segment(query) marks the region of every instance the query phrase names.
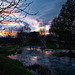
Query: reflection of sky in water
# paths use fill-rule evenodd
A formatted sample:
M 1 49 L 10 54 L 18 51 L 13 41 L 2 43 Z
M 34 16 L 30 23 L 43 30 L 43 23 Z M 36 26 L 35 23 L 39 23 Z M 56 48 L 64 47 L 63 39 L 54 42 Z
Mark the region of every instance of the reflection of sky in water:
M 18 59 L 18 60 L 23 62 L 28 65 L 29 63 L 29 65 L 32 64 L 37 64 L 35 63 L 40 64 L 48 65 L 48 66 L 52 64 L 51 61 L 57 61 L 58 62 L 67 64 L 71 66 L 75 66 L 75 58 L 63 57 L 58 57 L 50 55 L 53 53 L 53 50 L 48 49 L 46 50 L 41 50 L 40 47 L 32 48 L 25 47 L 27 48 L 25 48 L 24 46 L 23 51 L 23 53 L 21 54 L 13 55 L 7 56 L 10 58 L 14 59 Z M 36 49 L 38 50 L 35 50 Z M 65 50 L 64 51 L 65 53 Z
M 32 64 L 36 64 L 37 62 L 38 56 L 34 56 L 32 57 L 31 58 L 31 62 Z
M 51 49 L 48 49 L 44 50 L 46 49 L 42 50 L 41 51 L 40 47 L 33 48 L 23 47 L 23 51 L 22 54 L 10 55 L 11 56 L 7 56 L 12 59 L 16 59 L 22 62 L 24 66 L 36 64 L 44 65 L 48 66 L 48 69 L 49 67 L 52 72 L 52 75 L 66 75 L 67 72 L 67 75 L 75 75 L 75 71 L 74 73 L 75 67 L 75 58 L 71 58 L 64 56 L 66 57 L 61 57 L 53 56 L 52 53 L 56 51 Z M 65 50 L 61 50 L 64 51 L 65 53 Z M 59 50 L 58 50 L 59 52 L 61 51 Z
M 12 59 L 17 59 L 17 55 L 9 55 L 8 57 Z

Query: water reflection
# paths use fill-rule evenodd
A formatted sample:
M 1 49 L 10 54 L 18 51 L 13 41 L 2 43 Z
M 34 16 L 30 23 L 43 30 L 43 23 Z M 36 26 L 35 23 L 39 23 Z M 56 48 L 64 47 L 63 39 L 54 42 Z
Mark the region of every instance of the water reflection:
M 19 57 L 16 55 L 12 55 L 14 54 L 7 56 L 12 59 L 17 59 Z
M 53 70 L 53 73 L 55 70 L 54 68 L 66 69 L 67 68 L 67 69 L 69 69 L 69 70 L 72 69 L 72 67 L 75 67 L 75 58 L 66 57 L 65 55 L 64 57 L 57 57 L 57 56 L 53 56 L 52 53 L 55 52 L 54 50 L 51 49 L 43 49 L 42 51 L 40 47 L 37 47 L 35 48 L 35 47 L 31 47 L 30 49 L 29 47 L 23 47 L 23 53 L 22 54 L 11 55 L 7 57 L 11 58 L 11 59 L 16 59 L 20 61 L 23 62 L 24 65 L 41 64 L 41 65 L 45 65 L 48 66 L 51 69 Z M 63 51 L 66 52 L 66 50 L 62 50 Z M 58 50 L 60 52 L 60 50 Z M 63 67 L 66 67 L 66 68 Z M 68 50 L 67 50 L 68 51 Z

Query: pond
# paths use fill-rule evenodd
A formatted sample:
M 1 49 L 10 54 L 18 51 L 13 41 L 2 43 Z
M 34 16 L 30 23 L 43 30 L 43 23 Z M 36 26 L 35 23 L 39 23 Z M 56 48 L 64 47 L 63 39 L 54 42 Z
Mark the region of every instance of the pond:
M 52 73 L 52 75 L 75 75 L 75 58 L 65 57 L 67 56 L 61 57 L 53 56 L 52 53 L 56 52 L 56 50 L 50 49 L 43 49 L 43 50 L 39 47 L 38 46 L 36 47 L 32 46 L 31 48 L 28 46 L 24 47 L 22 47 L 23 52 L 21 54 L 17 54 L 8 56 L 9 58 L 16 59 L 23 63 L 24 67 L 26 64 L 27 66 L 35 64 L 38 64 L 48 66 L 49 70 L 50 69 Z M 65 50 L 60 50 L 63 51 L 67 51 Z M 58 51 L 60 51 L 59 49 Z

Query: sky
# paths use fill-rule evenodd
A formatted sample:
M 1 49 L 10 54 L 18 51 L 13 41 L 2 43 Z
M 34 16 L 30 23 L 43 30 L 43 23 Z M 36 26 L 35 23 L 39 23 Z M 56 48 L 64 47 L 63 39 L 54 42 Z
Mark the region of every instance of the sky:
M 57 17 L 62 7 L 62 5 L 68 0 L 27 0 L 27 2 L 32 2 L 32 4 L 28 7 L 30 8 L 29 13 L 35 14 L 34 13 L 38 12 L 37 15 L 27 15 L 27 17 L 22 20 L 24 22 L 22 23 L 12 23 L 8 22 L 8 25 L 4 25 L 4 27 L 2 29 L 5 27 L 8 28 L 9 27 L 13 27 L 15 30 L 15 27 L 19 27 L 25 25 L 29 26 L 31 29 L 31 31 L 38 31 L 42 28 L 44 27 L 42 26 L 46 26 L 47 31 L 48 30 L 50 26 L 51 22 L 53 19 L 53 18 Z M 23 16 L 26 14 L 22 13 L 20 14 Z M 19 17 L 19 14 L 14 14 L 18 17 Z
M 31 12 L 35 12 L 39 11 L 39 13 L 35 16 L 33 17 L 38 17 L 36 18 L 41 19 L 47 23 L 59 14 L 60 10 L 62 7 L 62 5 L 67 1 L 65 0 L 33 0 L 33 4 L 31 6 Z M 32 0 L 28 0 L 30 1 Z
M 28 15 L 27 18 L 30 18 L 28 19 L 29 21 L 30 22 L 31 20 L 31 23 L 28 23 L 26 20 L 26 22 L 30 25 L 32 31 L 38 31 L 39 30 L 41 26 L 45 25 L 50 26 L 51 22 L 53 19 L 53 18 L 57 17 L 62 7 L 62 5 L 67 1 L 65 0 L 28 0 L 28 2 L 34 1 L 33 2 L 30 6 L 30 13 L 34 13 L 38 12 L 37 15 L 33 15 L 33 16 Z
M 31 6 L 31 10 L 29 11 L 33 13 L 39 11 L 37 15 L 33 16 L 28 16 L 31 17 L 32 19 L 36 19 L 39 23 L 40 21 L 40 26 L 42 26 L 44 24 L 49 25 L 55 16 L 56 18 L 59 13 L 62 7 L 62 5 L 67 1 L 65 0 L 34 0 L 32 5 Z M 28 0 L 30 1 L 32 0 Z M 32 29 L 33 29 L 33 28 L 32 27 Z

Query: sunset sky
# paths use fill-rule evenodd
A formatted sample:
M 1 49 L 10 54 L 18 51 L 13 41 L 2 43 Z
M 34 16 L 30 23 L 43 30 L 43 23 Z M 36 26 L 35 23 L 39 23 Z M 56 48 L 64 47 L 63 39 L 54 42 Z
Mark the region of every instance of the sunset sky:
M 30 9 L 29 13 L 34 13 L 38 12 L 38 14 L 37 15 L 33 15 L 32 17 L 32 15 L 28 15 L 27 17 L 23 19 L 23 23 L 13 23 L 7 22 L 7 25 L 3 25 L 0 29 L 1 31 L 5 28 L 12 27 L 15 29 L 15 27 L 18 27 L 26 25 L 30 27 L 32 31 L 39 31 L 41 27 L 42 28 L 45 28 L 41 26 L 45 25 L 47 26 L 45 26 L 47 30 L 48 30 L 48 29 L 50 26 L 50 24 L 53 18 L 57 16 L 58 16 L 59 13 L 61 8 L 62 8 L 62 5 L 67 1 L 65 0 L 27 0 L 27 2 L 32 2 L 32 1 L 34 2 L 30 5 Z M 17 17 L 21 18 L 17 12 L 16 14 L 14 13 Z M 25 13 L 20 14 L 23 16 L 24 14 Z M 9 15 L 12 16 L 12 15 L 13 14 Z M 1 33 L 0 31 L 1 36 L 2 34 Z

